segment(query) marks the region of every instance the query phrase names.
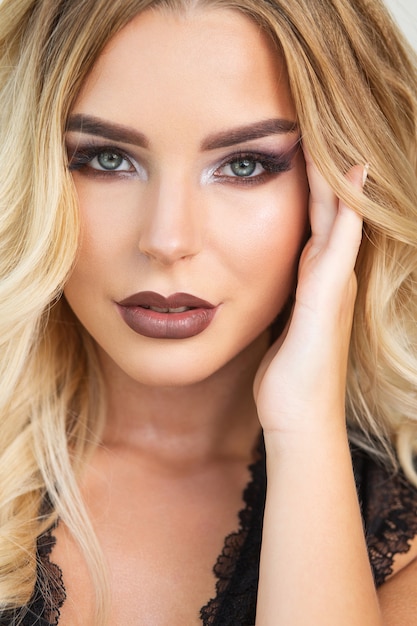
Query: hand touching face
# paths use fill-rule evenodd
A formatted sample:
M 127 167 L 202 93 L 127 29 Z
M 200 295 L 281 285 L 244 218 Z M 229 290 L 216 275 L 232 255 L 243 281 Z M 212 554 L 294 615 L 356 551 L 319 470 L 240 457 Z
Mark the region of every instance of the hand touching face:
M 310 188 L 309 210 L 311 229 L 311 236 L 302 253 L 299 268 L 295 303 L 290 320 L 285 331 L 266 356 L 258 372 L 254 388 L 259 416 L 265 431 L 287 432 L 296 436 L 317 427 L 330 428 L 331 424 L 339 424 L 344 430 L 347 364 L 357 286 L 354 269 L 362 237 L 362 218 L 338 199 L 306 152 L 306 159 Z M 346 177 L 359 194 L 367 177 L 367 167 L 355 166 Z

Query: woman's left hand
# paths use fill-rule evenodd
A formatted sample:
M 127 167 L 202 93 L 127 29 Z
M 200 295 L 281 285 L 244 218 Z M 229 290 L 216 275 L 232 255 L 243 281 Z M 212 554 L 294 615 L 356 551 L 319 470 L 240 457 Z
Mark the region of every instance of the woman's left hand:
M 292 432 L 300 429 L 305 432 L 306 422 L 313 416 L 344 416 L 346 372 L 354 306 L 357 288 L 354 269 L 362 234 L 362 218 L 338 199 L 306 152 L 307 171 L 310 187 L 309 214 L 312 234 L 301 255 L 295 302 L 290 319 L 283 333 L 264 358 L 255 380 L 254 392 L 260 420 L 265 432 L 271 431 Z M 347 178 L 356 190 L 361 191 L 367 170 L 356 165 L 347 173 Z

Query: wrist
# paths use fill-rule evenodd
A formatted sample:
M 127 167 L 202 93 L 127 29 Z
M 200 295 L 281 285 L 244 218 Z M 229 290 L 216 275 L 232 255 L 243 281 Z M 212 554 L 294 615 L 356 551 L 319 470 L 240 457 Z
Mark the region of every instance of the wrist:
M 325 450 L 333 456 L 334 452 L 341 447 L 348 448 L 348 437 L 344 413 L 338 416 L 317 416 L 312 413 L 309 419 L 302 423 L 298 420 L 296 424 L 289 423 L 287 428 L 264 428 L 263 432 L 267 456 L 279 455 L 281 457 L 288 453 L 293 457 L 296 455 L 321 456 Z

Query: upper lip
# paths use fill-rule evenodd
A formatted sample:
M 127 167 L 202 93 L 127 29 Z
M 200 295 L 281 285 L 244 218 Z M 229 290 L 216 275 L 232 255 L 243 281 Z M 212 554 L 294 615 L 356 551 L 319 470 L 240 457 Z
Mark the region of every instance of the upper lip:
M 184 293 L 175 293 L 167 297 L 155 292 L 149 291 L 143 291 L 132 295 L 118 302 L 119 306 L 132 307 L 154 307 L 172 309 L 184 307 L 191 308 L 213 308 L 216 306 L 207 301 L 190 294 Z

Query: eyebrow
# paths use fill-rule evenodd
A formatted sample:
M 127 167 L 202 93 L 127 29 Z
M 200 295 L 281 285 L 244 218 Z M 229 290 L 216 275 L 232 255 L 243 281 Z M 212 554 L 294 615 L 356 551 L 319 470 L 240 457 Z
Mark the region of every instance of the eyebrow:
M 88 134 L 119 142 L 135 145 L 145 148 L 149 147 L 149 142 L 144 134 L 130 127 L 114 123 L 110 123 L 98 118 L 91 116 L 79 114 L 75 114 L 69 117 L 66 127 L 66 131 L 76 131 L 84 134 Z
M 238 144 L 272 135 L 293 133 L 299 130 L 296 121 L 279 118 L 273 118 L 215 133 L 205 138 L 200 146 L 203 151 L 208 151 Z M 130 144 L 145 148 L 149 147 L 149 141 L 144 134 L 130 127 L 105 121 L 94 116 L 75 114 L 69 117 L 66 127 L 66 131 L 75 131 L 100 137 L 114 141 Z
M 224 131 L 219 132 L 209 136 L 202 143 L 202 150 L 212 150 L 226 147 L 249 141 L 259 139 L 271 135 L 292 133 L 298 131 L 298 126 L 296 122 L 291 120 L 276 118 L 261 121 Z

